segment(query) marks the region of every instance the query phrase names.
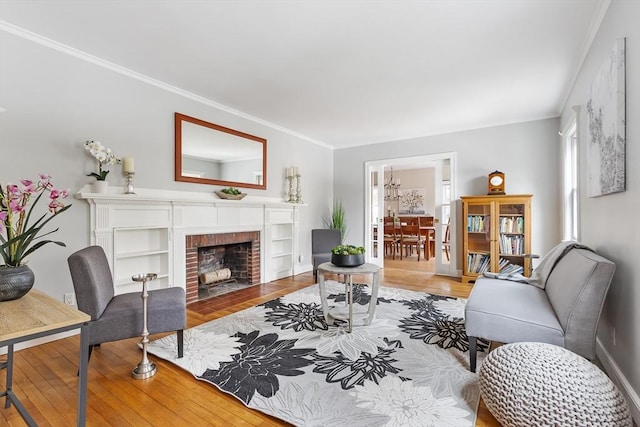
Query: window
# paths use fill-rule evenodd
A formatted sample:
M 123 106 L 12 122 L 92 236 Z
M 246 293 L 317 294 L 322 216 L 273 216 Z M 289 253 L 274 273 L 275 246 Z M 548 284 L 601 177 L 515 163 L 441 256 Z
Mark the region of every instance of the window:
M 577 129 L 575 118 L 564 133 L 563 131 L 563 197 L 563 240 L 578 240 L 578 191 L 577 184 L 578 182 Z

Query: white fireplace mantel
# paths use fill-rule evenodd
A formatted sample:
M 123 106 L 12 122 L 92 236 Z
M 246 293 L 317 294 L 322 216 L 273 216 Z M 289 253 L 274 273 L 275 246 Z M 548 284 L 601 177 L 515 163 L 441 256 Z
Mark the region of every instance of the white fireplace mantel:
M 93 193 L 91 185 L 86 185 L 75 196 L 86 201 L 90 204 L 91 243 L 103 247 L 111 266 L 115 284 L 115 292 L 120 293 L 139 290 L 139 286 L 131 280 L 131 275 L 143 272 L 156 272 L 159 279 L 149 283 L 150 289 L 177 286 L 186 287 L 185 239 L 187 235 L 251 231 L 260 231 L 260 275 L 262 283 L 293 275 L 296 271 L 299 249 L 299 218 L 300 208 L 306 205 L 287 203 L 279 199 L 249 196 L 241 200 L 218 199 L 213 193 L 191 192 L 135 188 L 136 195 L 126 195 L 123 187 L 112 187 L 108 193 Z

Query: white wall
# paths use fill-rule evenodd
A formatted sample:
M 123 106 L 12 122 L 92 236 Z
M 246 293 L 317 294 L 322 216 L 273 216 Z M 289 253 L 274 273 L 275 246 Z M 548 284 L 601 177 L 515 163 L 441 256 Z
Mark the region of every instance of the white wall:
M 562 123 L 566 124 L 573 116 L 572 106 L 580 106 L 578 118 L 579 160 L 579 233 L 583 242 L 616 263 L 616 272 L 605 303 L 599 325 L 598 338 L 601 347 L 598 355 L 608 367 L 610 374 L 620 374 L 634 402 L 636 423 L 640 423 L 640 341 L 640 271 L 637 266 L 640 256 L 640 225 L 637 218 L 640 196 L 640 172 L 637 166 L 640 162 L 640 2 L 633 0 L 613 0 L 609 8 L 569 97 L 562 115 Z M 586 146 L 589 139 L 586 107 L 592 82 L 598 70 L 617 39 L 626 36 L 626 191 L 596 198 L 586 198 L 587 167 Z
M 174 182 L 174 112 L 178 112 L 268 139 L 267 191 L 247 189 L 248 196 L 263 196 L 283 198 L 286 191 L 285 167 L 299 165 L 302 175 L 303 199 L 309 206 L 301 211 L 301 230 L 322 227 L 320 212 L 327 211 L 332 202 L 333 154 L 331 150 L 251 120 L 230 114 L 179 95 L 12 34 L 0 32 L 0 107 L 7 110 L 0 114 L 0 183 L 4 185 L 45 172 L 53 176 L 55 185 L 75 192 L 92 179 L 85 175 L 96 168 L 94 161 L 83 148 L 83 141 L 90 139 L 101 141 L 118 155 L 134 157 L 136 168 L 135 185 L 140 188 L 212 192 L 220 187 Z M 29 258 L 29 264 L 36 274 L 36 288 L 62 300 L 63 294 L 73 290 L 66 259 L 71 253 L 89 244 L 89 207 L 86 201 L 72 199 L 73 207 L 56 219 L 51 225 L 61 228 L 53 237 L 68 244 L 66 248 L 50 245 L 43 247 Z M 310 233 L 302 231 L 301 235 L 302 263 L 310 263 Z M 115 166 L 108 177 L 111 185 L 125 185 L 120 166 Z
M 424 193 L 424 202 L 425 212 L 421 215 L 432 216 L 435 214 L 435 168 L 422 168 L 418 169 L 394 170 L 394 179 L 400 180 L 401 185 L 400 190 L 417 189 L 422 189 Z M 397 215 L 401 210 L 400 201 L 386 201 L 383 212 L 387 215 L 389 210 Z M 385 182 L 387 182 L 390 176 L 390 172 L 385 172 Z
M 452 200 L 459 200 L 460 195 L 487 194 L 487 174 L 497 169 L 505 173 L 506 194 L 533 194 L 532 211 L 532 252 L 544 254 L 561 240 L 560 227 L 559 185 L 560 181 L 558 152 L 559 136 L 559 119 L 543 120 L 400 141 L 336 150 L 334 159 L 335 167 L 335 197 L 343 199 L 350 231 L 350 243 L 361 244 L 364 240 L 364 162 L 369 161 L 410 157 L 447 152 L 457 152 L 457 176 L 451 178 L 456 180 L 457 194 L 452 194 Z M 454 265 L 461 270 L 461 261 Z M 452 226 L 456 226 L 454 222 L 457 218 L 452 218 Z M 463 233 L 457 233 L 459 239 Z

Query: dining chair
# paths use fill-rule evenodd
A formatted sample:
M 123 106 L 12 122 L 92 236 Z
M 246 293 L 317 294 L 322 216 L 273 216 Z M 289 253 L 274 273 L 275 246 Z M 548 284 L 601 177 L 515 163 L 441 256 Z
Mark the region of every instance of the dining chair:
M 402 223 L 400 228 L 401 232 L 400 243 L 402 248 L 404 248 L 407 257 L 412 255 L 414 246 L 416 248 L 417 254 L 417 260 L 420 261 L 420 253 L 424 246 L 425 242 L 424 238 L 420 235 L 420 229 L 419 225 L 415 224 L 408 224 Z
M 443 249 L 444 249 L 447 260 L 450 261 L 450 219 L 449 217 L 445 231 L 444 238 L 442 244 Z
M 428 216 L 426 217 L 420 217 L 419 220 L 420 232 L 425 242 L 424 247 L 424 256 L 427 261 L 431 258 L 431 254 L 435 254 L 435 235 L 434 216 Z
M 384 231 L 384 245 L 385 257 L 390 251 L 392 255 L 392 259 L 396 260 L 395 259 L 398 242 L 398 237 L 396 233 L 396 229 L 392 221 L 389 223 L 385 222 L 383 227 Z

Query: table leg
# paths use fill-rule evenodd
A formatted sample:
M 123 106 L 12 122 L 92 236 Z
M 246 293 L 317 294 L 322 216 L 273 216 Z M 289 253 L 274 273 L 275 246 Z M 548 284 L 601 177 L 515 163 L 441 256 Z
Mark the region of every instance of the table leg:
M 6 390 L 4 394 L 6 396 L 5 403 L 5 408 L 10 408 L 11 402 L 9 395 L 12 389 L 13 360 L 13 352 L 14 348 L 13 344 L 9 344 L 7 351 L 7 359 L 6 366 L 7 370 L 6 377 Z
M 88 324 L 86 323 L 81 327 L 80 348 L 80 355 L 78 379 L 78 396 L 77 419 L 77 427 L 84 427 L 86 423 L 87 385 L 88 379 L 89 344 L 89 331 Z
M 372 287 L 371 298 L 369 303 L 368 312 L 367 325 L 370 325 L 374 317 L 377 304 L 377 299 L 379 287 L 379 270 L 373 274 L 372 281 Z
M 325 272 L 319 269 L 317 271 L 321 303 L 323 314 L 328 325 L 332 325 L 333 321 L 330 320 L 329 311 L 326 292 L 325 283 Z
M 349 316 L 349 323 L 348 332 L 350 333 L 352 332 L 353 322 L 353 290 L 352 275 L 348 273 L 348 294 Z
M 9 344 L 8 346 L 6 368 L 7 368 L 6 387 L 6 391 L 0 394 L 0 396 L 6 396 L 5 408 L 10 408 L 12 403 L 25 422 L 30 427 L 35 427 L 38 425 L 27 411 L 18 398 L 13 392 L 12 387 L 13 366 L 14 358 L 14 344 Z

